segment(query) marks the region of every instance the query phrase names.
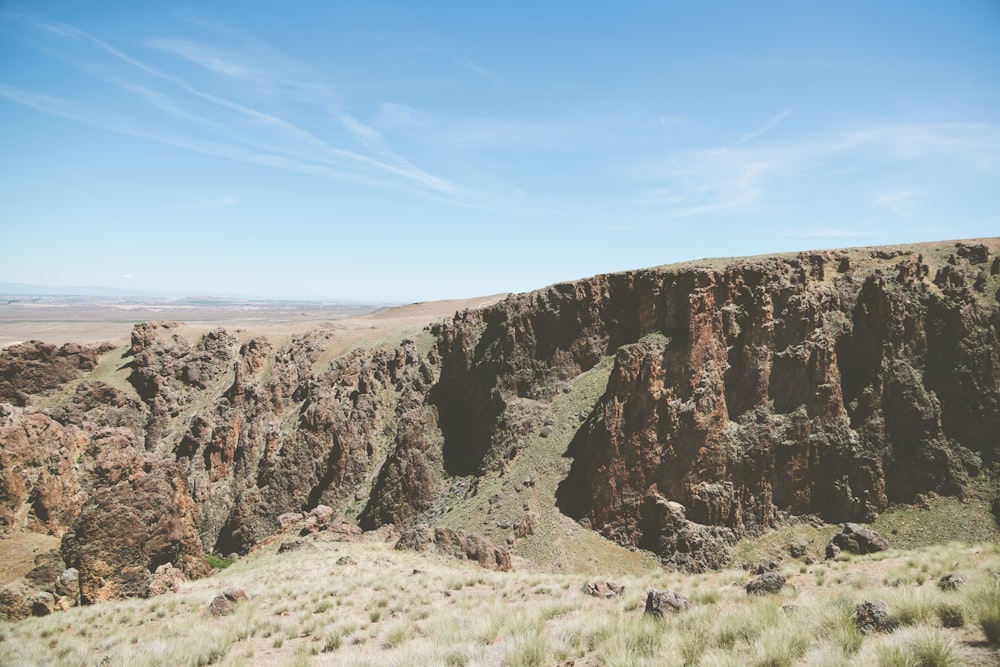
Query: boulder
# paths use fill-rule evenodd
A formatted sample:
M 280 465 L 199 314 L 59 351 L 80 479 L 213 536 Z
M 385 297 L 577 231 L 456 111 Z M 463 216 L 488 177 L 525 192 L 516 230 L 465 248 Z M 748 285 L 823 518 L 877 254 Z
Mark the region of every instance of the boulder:
M 24 580 L 19 580 L 0 587 L 0 621 L 15 622 L 31 616 L 31 606 L 30 599 L 31 589 L 25 585 Z
M 853 614 L 853 621 L 862 633 L 869 634 L 873 632 L 891 632 L 899 625 L 898 621 L 891 615 L 885 602 L 879 600 L 874 602 L 864 602 L 857 606 Z
M 425 525 L 421 525 L 404 532 L 398 540 L 395 548 L 422 551 L 436 551 L 459 559 L 475 561 L 484 568 L 509 572 L 512 568 L 510 554 L 506 548 L 494 544 L 481 536 L 463 531 L 445 528 L 431 528 Z
M 306 551 L 315 550 L 315 546 L 312 542 L 308 542 L 304 540 L 291 540 L 293 541 L 283 542 L 279 547 L 277 553 L 280 554 L 297 551 Z
M 589 595 L 593 597 L 606 598 L 620 597 L 624 590 L 624 585 L 609 581 L 599 581 L 585 584 L 584 591 Z
M 152 597 L 169 593 L 175 593 L 179 591 L 183 583 L 187 581 L 187 578 L 183 571 L 169 563 L 158 566 L 148 584 L 147 597 Z
M 748 583 L 745 588 L 748 595 L 762 595 L 778 593 L 784 587 L 786 580 L 784 576 L 777 572 L 773 571 L 768 571 L 761 574 Z
M 313 517 L 319 522 L 329 523 L 332 519 L 335 511 L 329 506 L 320 504 L 308 512 L 309 515 Z
M 846 523 L 841 533 L 836 534 L 826 548 L 827 559 L 834 558 L 844 550 L 855 554 L 867 554 L 886 550 L 889 546 L 888 541 L 877 532 L 871 529 L 865 528 L 853 523 Z
M 961 587 L 967 580 L 962 576 L 957 574 L 947 574 L 942 576 L 937 583 L 938 588 L 943 591 L 954 591 Z
M 79 571 L 75 568 L 66 568 L 60 575 L 56 583 L 55 592 L 58 595 L 72 600 L 74 605 L 79 603 L 80 592 L 79 579 Z
M 959 257 L 967 259 L 970 264 L 976 264 L 987 263 L 989 256 L 989 251 L 986 245 L 981 243 L 973 244 L 968 244 L 960 242 L 956 244 L 956 253 Z
M 676 614 L 688 609 L 693 605 L 693 601 L 689 598 L 674 591 L 667 591 L 649 590 L 647 595 L 644 613 L 658 617 L 662 617 L 669 614 Z
M 44 616 L 52 613 L 56 607 L 56 597 L 51 593 L 47 591 L 36 589 L 22 578 L 0 587 L 0 621 L 12 622 L 21 620 L 30 616 Z
M 58 582 L 66 567 L 58 551 L 54 550 L 37 555 L 34 559 L 35 567 L 23 576 L 26 581 L 39 590 L 54 591 Z
M 213 599 L 208 609 L 209 616 L 226 616 L 231 615 L 236 611 L 238 604 L 250 601 L 244 590 L 239 588 L 227 588 Z

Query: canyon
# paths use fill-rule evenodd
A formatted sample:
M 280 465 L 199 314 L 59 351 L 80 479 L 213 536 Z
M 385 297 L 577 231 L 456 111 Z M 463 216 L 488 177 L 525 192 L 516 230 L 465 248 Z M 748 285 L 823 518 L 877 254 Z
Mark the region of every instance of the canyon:
M 55 344 L 29 340 L 0 352 L 0 529 L 5 537 L 38 533 L 58 539 L 63 566 L 79 571 L 79 602 L 145 594 L 166 564 L 196 578 L 209 572 L 206 554 L 246 554 L 282 531 L 281 516 L 319 508 L 362 529 L 437 532 L 505 564 L 512 556 L 551 569 L 570 569 L 585 556 L 650 554 L 663 565 L 698 572 L 728 565 L 737 541 L 795 521 L 870 522 L 892 504 L 919 502 L 927 494 L 962 497 L 971 480 L 991 473 L 1000 456 L 1000 238 L 705 261 L 602 275 L 514 295 L 375 340 L 340 345 L 331 329 L 319 328 L 275 337 L 219 328 L 196 334 L 175 321 L 137 323 L 127 343 Z

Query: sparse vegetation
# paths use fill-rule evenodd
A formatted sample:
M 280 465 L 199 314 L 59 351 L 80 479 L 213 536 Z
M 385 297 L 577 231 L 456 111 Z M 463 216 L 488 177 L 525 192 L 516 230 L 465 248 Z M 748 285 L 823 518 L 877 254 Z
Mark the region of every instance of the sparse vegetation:
M 238 562 L 212 554 L 207 560 L 218 571 L 211 578 L 186 583 L 180 593 L 150 600 L 117 601 L 0 626 L 0 664 L 104 665 L 218 664 L 357 665 L 546 665 L 571 663 L 593 665 L 939 665 L 1000 663 L 1000 534 L 990 510 L 1000 477 L 992 473 L 973 481 L 960 498 L 921 497 L 919 506 L 892 507 L 874 526 L 892 541 L 892 550 L 868 555 L 843 554 L 820 563 L 835 528 L 809 516 L 789 519 L 777 530 L 745 540 L 732 549 L 732 569 L 690 575 L 664 570 L 653 556 L 621 548 L 559 512 L 557 486 L 574 464 L 567 446 L 602 413 L 593 411 L 608 388 L 616 357 L 611 353 L 573 378 L 551 373 L 529 391 L 507 396 L 511 433 L 517 433 L 477 477 L 441 471 L 441 491 L 421 519 L 438 526 L 473 530 L 515 553 L 516 572 L 497 573 L 435 555 L 397 552 L 376 538 L 357 544 L 317 541 L 317 548 L 274 556 L 275 546 L 266 547 Z M 642 614 L 648 589 L 674 590 L 694 600 L 694 608 L 659 620 Z M 231 617 L 208 618 L 204 611 L 213 596 L 228 585 L 244 588 L 252 598 Z M 860 603 L 884 601 L 894 623 L 869 633 L 858 628 L 855 611 Z M 120 348 L 92 373 L 133 396 Z M 762 570 L 774 570 L 789 580 L 785 589 L 765 597 L 747 596 L 745 585 Z M 367 458 L 383 461 L 399 427 L 399 415 L 388 409 Z M 334 512 L 355 518 L 368 504 L 378 465 Z M 597 576 L 624 584 L 624 594 L 609 599 L 590 597 L 582 584 L 598 581 Z M 309 363 L 314 374 L 327 367 L 354 339 L 336 339 Z M 304 402 L 290 403 L 274 427 L 292 431 Z M 228 365 L 205 396 L 219 396 L 234 383 Z M 407 334 L 425 354 L 435 342 L 434 335 L 419 329 Z M 208 404 L 200 397 L 176 418 L 183 426 Z M 959 575 L 963 584 L 941 591 L 936 582 L 946 574 Z M 668 347 L 669 339 L 656 332 L 639 341 L 644 345 Z M 67 401 L 75 385 L 71 383 L 41 406 Z M 378 345 L 399 339 L 385 332 Z M 981 547 L 951 541 L 971 539 Z
M 248 556 L 239 566 L 191 583 L 171 597 L 111 602 L 0 626 L 0 664 L 93 665 L 108 657 L 107 665 L 305 664 L 320 665 L 496 664 L 534 666 L 566 663 L 614 665 L 936 665 L 993 664 L 1000 655 L 1000 595 L 1000 552 L 995 545 L 972 547 L 953 543 L 917 552 L 897 551 L 853 558 L 834 573 L 830 565 L 782 569 L 790 584 L 780 594 L 761 598 L 747 596 L 743 588 L 749 576 L 740 568 L 691 576 L 658 570 L 621 577 L 627 593 L 619 598 L 593 599 L 582 590 L 580 574 L 485 571 L 441 556 L 392 551 L 384 543 L 320 544 L 320 549 L 273 557 L 267 551 Z M 862 634 L 851 619 L 854 608 L 862 601 L 884 600 L 901 626 L 892 633 Z M 674 589 L 696 600 L 693 609 L 661 620 L 642 614 L 646 589 Z M 231 617 L 207 618 L 203 611 L 219 589 L 229 586 L 244 587 L 252 599 Z M 885 583 L 894 572 L 931 572 L 944 567 L 963 574 L 968 582 L 954 590 L 939 591 L 934 580 Z M 308 577 L 301 574 L 334 571 L 337 559 L 348 554 L 358 563 L 349 578 Z
M 994 646 L 1000 645 L 1000 581 L 994 572 L 988 576 L 982 577 L 975 583 L 974 588 L 970 595 L 970 601 L 976 621 L 982 630 L 988 642 Z
M 232 559 L 213 554 L 207 554 L 206 559 L 210 567 L 214 569 L 225 569 L 231 566 L 235 561 Z

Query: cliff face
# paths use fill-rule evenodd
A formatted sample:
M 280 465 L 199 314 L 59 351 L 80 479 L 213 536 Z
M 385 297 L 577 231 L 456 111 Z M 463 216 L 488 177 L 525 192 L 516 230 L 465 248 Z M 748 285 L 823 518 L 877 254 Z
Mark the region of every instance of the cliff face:
M 656 308 L 647 337 L 618 350 L 608 390 L 572 444 L 573 468 L 559 491 L 562 508 L 617 540 L 650 549 L 682 564 L 715 565 L 725 558 L 725 547 L 746 531 L 769 527 L 786 514 L 816 513 L 828 521 L 871 520 L 891 501 L 910 501 L 921 492 L 957 493 L 982 464 L 996 462 L 998 451 L 998 317 L 967 290 L 934 290 L 915 276 L 926 271 L 918 257 L 901 259 L 894 275 L 827 277 L 829 259 L 815 255 L 800 259 L 700 273 L 695 287 L 669 282 L 642 288 L 652 303 L 673 304 L 687 300 L 687 308 Z M 677 542 L 678 524 L 697 533 L 691 544 Z M 691 523 L 725 528 L 706 532 Z
M 242 345 L 224 331 L 206 334 L 193 348 L 176 339 L 163 346 L 165 335 L 133 335 L 134 366 L 129 379 L 151 409 L 145 447 L 177 460 L 187 468 L 195 502 L 202 508 L 202 541 L 223 552 L 244 551 L 276 531 L 278 515 L 324 504 L 344 511 L 349 503 L 364 498 L 393 438 L 399 416 L 419 406 L 433 378 L 433 360 L 420 358 L 411 340 L 397 348 L 350 352 L 325 365 L 319 363 L 328 338 L 321 331 L 304 335 L 277 349 L 266 339 L 254 338 Z
M 203 548 L 225 552 L 247 550 L 278 529 L 277 516 L 323 504 L 369 528 L 420 521 L 460 478 L 474 496 L 477 479 L 502 473 L 545 427 L 546 406 L 581 374 L 613 358 L 605 392 L 575 423 L 565 447 L 572 464 L 562 471 L 540 469 L 537 474 L 560 477 L 554 501 L 560 511 L 621 544 L 652 550 L 665 561 L 694 569 L 723 564 L 734 541 L 795 515 L 815 513 L 830 521 L 871 520 L 891 502 L 912 500 L 919 493 L 959 494 L 970 475 L 1000 459 L 1000 340 L 998 240 L 901 250 L 827 252 L 605 275 L 511 297 L 487 309 L 463 312 L 398 345 L 334 354 L 328 332 L 314 331 L 281 344 L 216 330 L 192 342 L 172 322 L 137 325 L 125 354 L 87 348 L 49 349 L 35 342 L 6 349 L 0 356 L 0 400 L 11 403 L 0 411 L 0 522 L 5 530 L 37 530 L 59 534 L 100 511 L 86 498 L 116 498 L 147 491 L 190 498 L 178 513 L 197 530 Z M 129 484 L 102 471 L 103 452 L 115 452 L 122 461 L 144 460 Z M 136 565 L 149 568 L 163 559 L 137 547 Z M 193 543 L 187 536 L 164 553 L 189 554 Z M 160 481 L 140 484 L 143 473 Z
M 439 409 L 446 468 L 454 474 L 479 474 L 516 455 L 520 440 L 532 427 L 515 408 L 517 398 L 546 399 L 564 381 L 592 367 L 603 355 L 616 355 L 606 391 L 566 452 L 575 460 L 556 497 L 561 510 L 619 542 L 652 550 L 668 561 L 695 568 L 723 564 L 729 546 L 741 535 L 767 528 L 788 515 L 815 513 L 830 521 L 871 520 L 891 502 L 910 502 L 919 493 L 953 494 L 1000 453 L 1000 319 L 997 314 L 996 261 L 990 278 L 968 258 L 989 256 L 987 245 L 959 246 L 935 271 L 920 252 L 810 253 L 793 258 L 738 262 L 717 268 L 632 272 L 561 285 L 512 298 L 486 311 L 467 313 L 439 327 L 442 374 L 429 398 Z

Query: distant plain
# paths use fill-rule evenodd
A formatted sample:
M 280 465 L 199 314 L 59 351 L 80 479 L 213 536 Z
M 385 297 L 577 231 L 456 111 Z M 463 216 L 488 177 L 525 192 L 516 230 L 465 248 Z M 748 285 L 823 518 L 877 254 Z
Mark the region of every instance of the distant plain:
M 369 337 L 378 338 L 380 332 L 423 326 L 428 322 L 451 315 L 458 310 L 477 307 L 496 302 L 501 296 L 418 303 L 402 305 L 307 301 L 268 301 L 208 298 L 202 299 L 174 299 L 130 297 L 18 296 L 0 296 L 0 348 L 32 339 L 59 345 L 70 342 L 84 344 L 106 341 L 119 342 L 126 340 L 135 323 L 154 320 L 172 320 L 186 324 L 185 330 L 192 338 L 219 327 L 231 330 L 242 330 L 248 335 L 265 335 L 272 338 L 279 338 L 312 329 L 336 329 L 345 349 Z

